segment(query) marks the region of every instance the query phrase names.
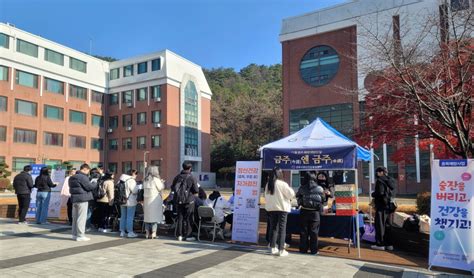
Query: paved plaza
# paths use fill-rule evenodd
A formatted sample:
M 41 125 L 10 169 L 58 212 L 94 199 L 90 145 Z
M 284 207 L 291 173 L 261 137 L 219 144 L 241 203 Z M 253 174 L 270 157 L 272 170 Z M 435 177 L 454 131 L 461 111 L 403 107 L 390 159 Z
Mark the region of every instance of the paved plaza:
M 158 277 L 312 277 L 422 277 L 439 276 L 448 277 L 448 275 L 425 270 L 404 268 L 373 264 L 360 261 L 322 256 L 311 256 L 294 253 L 282 258 L 269 255 L 264 248 L 240 246 L 222 243 L 201 242 L 180 242 L 168 237 L 161 237 L 155 240 L 135 239 L 121 239 L 115 234 L 90 233 L 91 242 L 77 242 L 71 240 L 70 227 L 57 224 L 39 225 L 19 225 L 12 219 L 0 219 L 0 261 L 1 277 Z

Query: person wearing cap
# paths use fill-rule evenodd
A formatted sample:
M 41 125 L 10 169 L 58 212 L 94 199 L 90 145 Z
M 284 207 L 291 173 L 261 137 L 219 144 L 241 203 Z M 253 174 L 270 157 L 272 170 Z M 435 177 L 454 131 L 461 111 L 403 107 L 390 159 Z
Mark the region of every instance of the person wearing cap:
M 388 170 L 384 167 L 377 167 L 376 172 L 377 178 L 375 186 L 375 191 L 371 194 L 374 199 L 376 212 L 375 217 L 376 245 L 372 245 L 371 248 L 375 250 L 386 250 L 391 251 L 393 250 L 393 246 L 391 234 L 391 218 L 390 203 L 392 195 L 393 190 L 395 189 L 394 182 L 388 175 Z

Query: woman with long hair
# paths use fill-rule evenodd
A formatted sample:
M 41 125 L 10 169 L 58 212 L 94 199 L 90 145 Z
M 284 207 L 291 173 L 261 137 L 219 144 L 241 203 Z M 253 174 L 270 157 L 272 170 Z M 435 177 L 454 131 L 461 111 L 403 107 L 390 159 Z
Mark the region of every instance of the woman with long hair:
M 108 227 L 107 219 L 108 220 L 112 207 L 114 203 L 114 173 L 111 171 L 106 171 L 103 177 L 101 178 L 103 182 L 99 183 L 98 186 L 101 186 L 105 194 L 102 198 L 98 199 L 96 204 L 97 206 L 96 212 L 97 210 L 98 231 L 106 233 L 111 231 Z
M 266 209 L 269 213 L 271 230 L 271 239 L 270 246 L 272 255 L 287 256 L 288 252 L 284 248 L 285 244 L 287 216 L 291 209 L 291 199 L 295 198 L 295 193 L 291 187 L 283 179 L 283 172 L 279 167 L 275 167 L 270 175 L 269 180 L 266 186 L 265 193 Z
M 51 188 L 56 187 L 56 186 L 52 181 L 50 176 L 50 172 L 48 167 L 42 167 L 40 171 L 40 175 L 35 179 L 35 185 L 33 185 L 37 188 L 36 205 L 36 224 L 44 224 L 47 220 L 49 204 L 51 196 Z
M 156 238 L 157 224 L 163 222 L 163 200 L 160 192 L 164 189 L 163 181 L 162 183 L 159 173 L 159 168 L 156 166 L 150 166 L 147 170 L 146 176 L 143 183 L 144 195 L 143 206 L 146 237 L 152 239 Z

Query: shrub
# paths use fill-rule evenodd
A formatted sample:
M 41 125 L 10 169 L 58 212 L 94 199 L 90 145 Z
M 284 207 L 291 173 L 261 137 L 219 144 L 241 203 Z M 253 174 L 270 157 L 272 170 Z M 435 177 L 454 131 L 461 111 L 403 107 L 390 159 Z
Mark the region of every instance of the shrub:
M 422 215 L 425 214 L 429 216 L 430 214 L 431 197 L 431 193 L 429 192 L 422 192 L 417 194 L 417 210 L 418 214 Z

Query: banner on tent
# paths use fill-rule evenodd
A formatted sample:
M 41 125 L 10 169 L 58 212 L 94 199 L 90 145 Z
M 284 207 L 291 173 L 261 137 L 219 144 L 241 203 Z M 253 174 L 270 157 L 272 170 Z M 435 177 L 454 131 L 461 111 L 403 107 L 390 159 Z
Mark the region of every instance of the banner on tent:
M 470 271 L 474 273 L 474 231 L 473 226 L 474 200 L 473 196 L 474 192 L 474 160 L 434 160 L 432 164 L 432 184 L 430 242 L 429 255 L 429 262 L 430 266 L 438 266 L 466 270 Z
M 355 159 L 356 151 L 355 147 L 346 147 L 342 148 L 305 149 L 263 149 L 263 169 L 271 169 L 277 166 L 285 170 L 299 170 L 322 169 L 351 169 L 355 168 Z

